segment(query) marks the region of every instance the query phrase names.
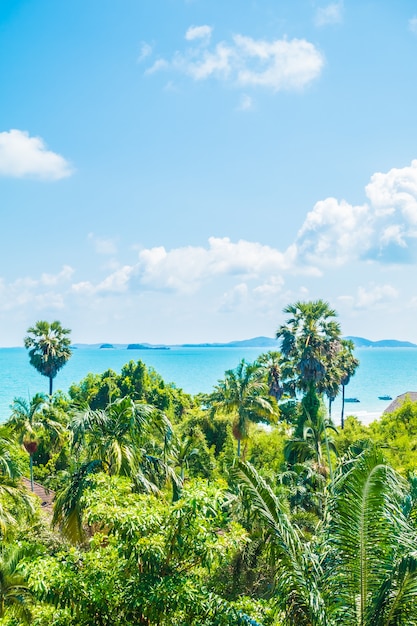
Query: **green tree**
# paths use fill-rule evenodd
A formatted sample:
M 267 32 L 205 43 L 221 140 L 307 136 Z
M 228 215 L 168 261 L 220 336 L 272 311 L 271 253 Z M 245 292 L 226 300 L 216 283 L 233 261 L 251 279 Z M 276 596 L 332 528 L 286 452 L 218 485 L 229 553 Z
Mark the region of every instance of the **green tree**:
M 69 335 L 71 331 L 62 327 L 59 321 L 53 321 L 51 324 L 46 321 L 38 321 L 35 325 L 27 330 L 28 335 L 24 339 L 24 345 L 28 349 L 29 353 L 30 364 L 41 374 L 49 378 L 49 395 L 52 395 L 53 387 L 53 380 L 56 376 L 58 372 L 67 362 L 71 356 L 70 343 Z
M 268 529 L 269 539 L 275 550 L 276 586 L 275 598 L 276 608 L 285 626 L 415 626 L 417 622 L 417 557 L 415 552 L 416 532 L 412 522 L 415 511 L 415 501 L 406 507 L 410 493 L 406 483 L 384 460 L 380 453 L 373 447 L 368 447 L 356 458 L 349 457 L 340 466 L 336 475 L 333 492 L 328 498 L 325 515 L 313 542 L 304 542 L 297 525 L 293 524 L 285 505 L 250 465 L 238 463 L 237 476 L 241 487 L 251 503 L 253 512 Z
M 235 369 L 226 371 L 224 379 L 220 381 L 208 398 L 208 403 L 212 416 L 217 413 L 231 416 L 233 420 L 233 433 L 237 441 L 237 454 L 239 458 L 241 451 L 241 441 L 247 440 L 249 433 L 249 426 L 251 422 L 257 423 L 274 421 L 278 415 L 278 408 L 274 400 L 270 397 L 268 386 L 258 374 L 258 367 L 242 360 Z

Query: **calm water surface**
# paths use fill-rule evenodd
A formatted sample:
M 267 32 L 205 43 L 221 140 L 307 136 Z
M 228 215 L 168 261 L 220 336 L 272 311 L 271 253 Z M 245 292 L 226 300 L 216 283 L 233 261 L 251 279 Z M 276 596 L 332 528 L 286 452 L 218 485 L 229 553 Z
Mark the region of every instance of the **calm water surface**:
M 80 348 L 75 350 L 69 362 L 58 374 L 54 382 L 54 390 L 67 391 L 71 383 L 78 382 L 89 372 L 100 373 L 110 368 L 119 373 L 122 366 L 130 360 L 140 360 L 152 367 L 168 382 L 172 382 L 188 393 L 210 392 L 218 380 L 222 378 L 226 370 L 236 367 L 242 358 L 250 362 L 266 349 L 258 348 L 174 348 L 168 350 L 140 350 Z M 379 416 L 390 402 L 377 399 L 381 395 L 390 395 L 394 398 L 399 394 L 409 391 L 417 391 L 417 349 L 364 348 L 355 350 L 355 354 L 360 360 L 360 366 L 346 389 L 346 397 L 357 397 L 361 403 L 345 405 L 345 414 L 356 414 L 365 424 Z M 13 398 L 19 396 L 27 398 L 40 391 L 48 393 L 48 380 L 30 366 L 25 348 L 1 348 L 0 353 L 0 422 L 8 418 Z M 333 408 L 333 417 L 337 423 L 341 408 L 340 399 L 336 399 Z

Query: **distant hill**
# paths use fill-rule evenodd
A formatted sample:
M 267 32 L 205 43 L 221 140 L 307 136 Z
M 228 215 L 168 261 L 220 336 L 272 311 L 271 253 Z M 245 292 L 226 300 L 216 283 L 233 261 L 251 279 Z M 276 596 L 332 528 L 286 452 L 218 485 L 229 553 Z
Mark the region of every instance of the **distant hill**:
M 274 348 L 278 349 L 278 344 L 277 339 L 261 336 L 250 339 L 234 341 L 226 343 L 212 343 L 190 344 L 183 344 L 179 347 L 194 347 L 198 348 L 207 347 L 223 347 L 230 348 L 237 347 L 235 348 L 250 347 Z
M 413 343 L 405 341 L 401 341 L 390 339 L 385 340 L 373 341 L 360 337 L 349 336 L 344 338 L 352 341 L 356 347 L 383 348 L 417 348 L 417 345 Z
M 273 338 L 263 336 L 259 336 L 254 338 L 243 340 L 238 340 L 225 343 L 192 343 L 171 345 L 142 343 L 130 344 L 75 344 L 70 348 L 105 348 L 139 350 L 179 348 L 251 348 L 249 347 L 279 350 L 279 341 Z M 390 339 L 375 341 L 360 337 L 348 336 L 344 338 L 353 341 L 354 345 L 359 348 L 417 348 L 417 344 L 405 341 L 401 341 Z

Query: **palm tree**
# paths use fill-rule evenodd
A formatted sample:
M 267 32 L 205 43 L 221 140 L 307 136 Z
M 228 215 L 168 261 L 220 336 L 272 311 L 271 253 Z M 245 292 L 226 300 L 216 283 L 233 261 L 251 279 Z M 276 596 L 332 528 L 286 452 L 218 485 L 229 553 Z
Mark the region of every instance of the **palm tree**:
M 273 396 L 278 402 L 281 398 L 285 390 L 282 380 L 282 374 L 281 370 L 282 360 L 282 356 L 280 352 L 274 351 L 268 351 L 268 352 L 260 355 L 254 365 L 259 368 L 259 374 L 265 376 L 269 391 L 269 395 Z
M 378 450 L 369 446 L 356 458 L 347 457 L 337 470 L 333 493 L 329 496 L 323 521 L 318 527 L 314 541 L 304 543 L 298 528 L 290 519 L 285 504 L 277 498 L 269 486 L 249 464 L 239 463 L 236 469 L 236 476 L 243 491 L 250 500 L 253 512 L 267 528 L 270 543 L 275 549 L 276 588 L 274 600 L 284 626 L 384 626 L 417 626 L 417 556 L 415 550 L 417 535 L 411 521 L 417 505 L 414 501 L 411 513 L 407 513 L 406 498 L 408 491 L 406 482 L 386 463 Z
M 233 433 L 237 441 L 237 454 L 239 458 L 241 451 L 241 441 L 248 439 L 249 423 L 269 422 L 278 416 L 278 408 L 275 402 L 270 396 L 267 384 L 259 377 L 257 366 L 249 364 L 242 360 L 236 368 L 225 372 L 225 378 L 220 381 L 208 398 L 208 402 L 212 414 L 219 413 L 233 416 Z
M 62 327 L 59 321 L 55 321 L 51 323 L 44 321 L 38 321 L 35 325 L 27 330 L 28 335 L 24 338 L 24 345 L 29 351 L 30 364 L 41 374 L 49 378 L 49 395 L 52 395 L 53 381 L 60 369 L 64 366 L 71 356 L 70 343 L 69 335 L 71 331 Z
M 332 366 L 341 348 L 341 331 L 339 323 L 335 319 L 337 313 L 323 300 L 306 302 L 297 302 L 284 308 L 284 312 L 290 316 L 285 323 L 277 329 L 276 337 L 281 340 L 281 350 L 286 363 L 283 367 L 285 375 L 289 377 L 288 387 L 293 390 L 294 394 L 298 391 L 304 392 L 303 409 L 298 427 L 298 436 L 303 432 L 303 422 L 307 419 L 315 420 L 315 414 L 319 408 L 318 394 L 323 393 L 323 384 L 327 379 L 326 386 L 330 386 L 330 375 L 333 370 Z
M 340 349 L 341 331 L 339 323 L 334 319 L 337 315 L 336 311 L 330 308 L 328 304 L 322 300 L 307 302 L 297 302 L 284 308 L 284 312 L 290 315 L 285 324 L 281 325 L 276 333 L 276 337 L 281 340 L 281 349 L 283 354 L 291 363 L 293 367 L 293 372 L 296 377 L 296 385 L 298 389 L 305 391 L 323 379 L 332 358 Z
M 337 456 L 337 450 L 333 438 L 329 436 L 329 432 L 337 433 L 337 430 L 331 420 L 325 417 L 324 408 L 317 413 L 314 420 L 310 418 L 304 422 L 303 436 L 293 439 L 287 440 L 284 446 L 284 453 L 285 459 L 290 466 L 301 463 L 311 461 L 314 465 L 316 471 L 321 475 L 325 477 L 329 475 L 333 482 L 333 471 L 331 459 L 331 451 Z M 327 458 L 327 466 L 325 460 L 325 455 Z
M 349 383 L 351 378 L 355 373 L 356 370 L 359 365 L 359 360 L 353 356 L 354 344 L 351 340 L 342 340 L 342 350 L 340 354 L 341 372 L 342 398 L 341 421 L 341 428 L 344 429 L 344 410 L 345 390 L 345 386 Z
M 65 430 L 54 414 L 54 412 L 49 410 L 49 402 L 47 397 L 43 394 L 38 393 L 28 402 L 22 398 L 15 398 L 11 407 L 12 413 L 7 423 L 18 438 L 20 442 L 28 453 L 30 458 L 30 478 L 32 492 L 34 488 L 33 473 L 33 457 L 37 450 L 40 436 L 44 433 L 47 433 L 56 439 L 60 437 Z
M 149 460 L 146 448 L 147 444 L 158 434 L 159 438 L 163 440 L 163 448 L 168 449 L 172 436 L 172 426 L 164 414 L 153 406 L 140 401 L 135 401 L 126 396 L 110 403 L 105 409 L 93 410 L 86 408 L 77 412 L 72 419 L 69 425 L 70 430 L 73 434 L 73 449 L 78 456 L 84 454 L 87 460 L 97 459 L 103 463 L 109 474 L 116 474 L 134 477 L 142 476 L 144 485 L 147 481 L 143 471 Z

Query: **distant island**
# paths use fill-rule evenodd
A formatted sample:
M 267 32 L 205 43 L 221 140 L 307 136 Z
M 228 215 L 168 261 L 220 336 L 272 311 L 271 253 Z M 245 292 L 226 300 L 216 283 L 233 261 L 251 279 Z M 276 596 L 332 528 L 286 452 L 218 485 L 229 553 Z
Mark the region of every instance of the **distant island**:
M 149 344 L 140 344 L 135 343 L 131 344 L 128 344 L 127 347 L 128 350 L 168 350 L 171 349 L 167 346 L 153 346 Z
M 74 344 L 71 349 L 83 348 L 87 348 L 135 350 L 168 350 L 172 348 L 258 348 L 264 348 L 267 350 L 279 350 L 279 343 L 277 339 L 263 336 L 259 336 L 254 338 L 243 340 L 237 340 L 229 342 L 197 343 L 175 344 L 168 345 L 162 344 L 137 343 L 121 344 L 104 343 L 100 344 Z M 351 340 L 357 348 L 417 348 L 417 344 L 411 342 L 388 339 L 373 341 L 365 338 L 353 336 L 346 336 L 345 339 Z
M 390 339 L 376 341 L 372 341 L 361 337 L 348 336 L 344 338 L 350 340 L 354 343 L 355 347 L 378 348 L 417 348 L 417 344 L 412 343 L 407 341 L 401 341 Z

